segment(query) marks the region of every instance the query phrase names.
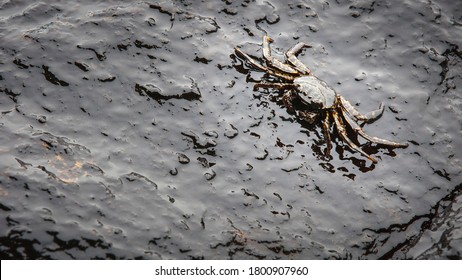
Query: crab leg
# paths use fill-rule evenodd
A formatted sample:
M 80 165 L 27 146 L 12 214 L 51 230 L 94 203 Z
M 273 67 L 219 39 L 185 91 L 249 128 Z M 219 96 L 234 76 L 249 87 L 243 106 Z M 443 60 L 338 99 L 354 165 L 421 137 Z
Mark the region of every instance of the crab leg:
M 235 51 L 236 55 L 237 55 L 242 58 L 249 62 L 251 65 L 252 66 L 260 70 L 265 72 L 268 71 L 268 68 L 260 64 L 253 59 L 248 55 L 242 51 L 238 48 L 236 46 Z
M 351 116 L 355 118 L 355 120 L 365 121 L 366 123 L 367 119 L 366 116 L 363 115 L 352 106 L 351 103 L 342 96 L 340 95 L 338 95 L 341 105 L 342 108 L 346 109 L 346 110 Z
M 388 146 L 400 148 L 404 148 L 408 146 L 408 144 L 406 143 L 400 143 L 394 142 L 387 140 L 371 136 L 365 133 L 361 127 L 348 116 L 348 112 L 347 112 L 343 109 L 342 108 L 342 113 L 345 119 L 350 126 L 354 131 L 365 139 L 371 142 Z
M 318 115 L 317 113 L 308 111 L 298 111 L 298 117 L 302 119 L 310 124 L 312 124 L 316 122 Z
M 339 95 L 341 106 L 342 104 L 342 108 L 346 109 L 347 113 L 351 116 L 356 120 L 362 121 L 364 122 L 361 126 L 365 124 L 366 123 L 372 123 L 379 119 L 383 114 L 384 110 L 384 107 L 382 103 L 379 105 L 379 109 L 370 112 L 364 115 L 362 114 L 354 108 L 349 101 L 347 101 L 344 97 L 340 96 Z
M 325 118 L 323 122 L 323 130 L 325 135 L 327 146 L 327 153 L 328 157 L 330 155 L 330 151 L 332 148 L 332 146 L 330 134 L 330 114 L 331 113 L 327 112 Z
M 300 73 L 297 70 L 275 58 L 271 55 L 271 52 L 270 43 L 274 41 L 268 36 L 264 36 L 263 39 L 263 56 L 266 60 L 269 65 L 289 74 L 296 75 Z
M 374 163 L 377 163 L 377 161 L 373 156 L 369 155 L 359 148 L 352 140 L 348 138 L 346 130 L 342 120 L 341 119 L 337 112 L 338 111 L 333 111 L 333 116 L 336 126 L 338 132 L 343 141 L 346 142 L 349 147 L 357 151 L 370 160 Z
M 298 43 L 290 49 L 285 53 L 286 59 L 301 73 L 305 75 L 308 75 L 312 72 L 295 56 L 305 47 L 312 47 L 302 42 L 299 43 Z
M 235 50 L 236 55 L 246 60 L 251 66 L 269 74 L 289 81 L 293 81 L 295 77 L 289 74 L 284 73 L 275 71 L 269 68 L 262 65 L 253 59 L 248 55 L 236 47 L 234 50 Z
M 282 100 L 284 104 L 288 111 L 293 112 L 295 111 L 293 105 L 294 96 L 290 91 L 288 92 L 287 92 L 283 95 Z
M 374 122 L 380 118 L 383 115 L 384 109 L 383 103 L 380 103 L 379 108 L 379 109 L 366 113 L 365 116 L 367 120 L 367 121 L 364 122 L 369 124 Z

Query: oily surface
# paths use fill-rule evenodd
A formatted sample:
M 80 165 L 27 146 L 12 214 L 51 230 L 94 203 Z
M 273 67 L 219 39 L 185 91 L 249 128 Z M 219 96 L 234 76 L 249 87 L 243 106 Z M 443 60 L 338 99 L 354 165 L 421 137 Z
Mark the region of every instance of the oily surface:
M 103 258 L 126 259 L 405 259 L 460 259 L 462 251 L 462 99 L 462 4 L 458 1 L 335 1 L 26 1 L 0 1 L 0 249 L 1 259 L 90 259 Z M 333 147 L 330 158 L 325 153 L 326 146 L 321 124 L 306 125 L 285 109 L 278 90 L 252 88 L 263 77 L 261 72 L 251 70 L 233 55 L 236 45 L 255 58 L 261 58 L 261 38 L 266 34 L 274 38 L 273 54 L 280 59 L 288 48 L 301 41 L 312 45 L 298 56 L 316 76 L 328 83 L 363 113 L 376 109 L 383 102 L 386 109 L 382 118 L 364 128 L 370 135 L 410 144 L 407 149 L 392 149 L 360 141 L 364 150 L 379 159 L 376 165 L 346 146 L 332 129 Z

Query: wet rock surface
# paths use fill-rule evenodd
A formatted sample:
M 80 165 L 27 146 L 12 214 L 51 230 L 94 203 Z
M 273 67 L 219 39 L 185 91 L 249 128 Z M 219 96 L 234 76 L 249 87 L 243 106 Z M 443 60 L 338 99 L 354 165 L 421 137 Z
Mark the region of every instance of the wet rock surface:
M 400 3 L 369 1 L 203 1 L 39 1 L 6 1 L 0 2 L 0 248 L 1 259 L 340 259 L 460 259 L 462 253 L 461 234 L 462 144 L 462 5 L 457 1 L 416 1 Z M 321 124 L 308 125 L 286 110 L 280 90 L 252 89 L 264 74 L 249 69 L 232 52 L 236 45 L 259 60 L 261 56 L 261 37 L 266 34 L 274 38 L 273 55 L 282 58 L 285 51 L 300 40 L 312 46 L 298 56 L 320 78 L 326 81 L 363 113 L 385 104 L 384 117 L 364 129 L 373 136 L 410 143 L 407 149 L 393 149 L 361 142 L 361 148 L 380 160 L 376 165 L 352 150 L 334 133 L 331 156 L 325 156 L 326 145 Z

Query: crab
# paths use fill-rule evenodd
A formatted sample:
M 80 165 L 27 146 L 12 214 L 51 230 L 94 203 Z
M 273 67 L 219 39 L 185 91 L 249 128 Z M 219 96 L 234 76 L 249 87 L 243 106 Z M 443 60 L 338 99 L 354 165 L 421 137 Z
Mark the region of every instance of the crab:
M 381 117 L 384 111 L 384 107 L 381 103 L 379 108 L 366 114 L 362 114 L 352 106 L 350 102 L 348 101 L 325 82 L 312 74 L 311 70 L 298 59 L 297 55 L 301 52 L 303 48 L 310 46 L 302 42 L 298 43 L 285 52 L 285 63 L 272 56 L 270 44 L 274 40 L 267 36 L 263 36 L 263 57 L 266 62 L 266 66 L 261 64 L 237 47 L 234 50 L 236 55 L 248 63 L 250 67 L 264 72 L 283 81 L 277 82 L 261 82 L 255 84 L 254 90 L 261 88 L 272 88 L 286 91 L 281 98 L 288 111 L 294 113 L 299 118 L 311 124 L 322 118 L 322 124 L 327 146 L 327 152 L 328 156 L 332 147 L 331 140 L 331 132 L 332 120 L 341 139 L 353 150 L 357 151 L 374 163 L 378 163 L 377 159 L 362 150 L 348 135 L 348 126 L 355 133 L 370 142 L 394 148 L 405 148 L 409 144 L 395 142 L 371 136 L 365 133 L 363 129 L 363 125 L 372 123 Z M 298 101 L 301 104 L 302 110 L 296 110 L 294 101 Z

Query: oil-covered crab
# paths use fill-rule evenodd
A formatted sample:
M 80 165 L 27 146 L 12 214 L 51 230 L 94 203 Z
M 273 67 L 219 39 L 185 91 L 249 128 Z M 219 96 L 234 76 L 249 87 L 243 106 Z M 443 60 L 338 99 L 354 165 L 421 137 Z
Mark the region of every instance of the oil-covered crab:
M 326 83 L 310 73 L 312 72 L 295 56 L 305 47 L 310 47 L 304 43 L 299 43 L 288 50 L 285 54 L 286 62 L 284 63 L 271 55 L 270 43 L 274 40 L 267 36 L 263 36 L 263 56 L 266 62 L 267 66 L 261 64 L 237 47 L 235 49 L 235 53 L 252 67 L 265 72 L 273 76 L 282 80 L 281 82 L 268 82 L 255 84 L 254 89 L 263 88 L 273 88 L 287 90 L 282 99 L 288 110 L 297 114 L 297 116 L 311 124 L 313 124 L 319 117 L 323 117 L 322 124 L 328 148 L 327 151 L 328 154 L 332 146 L 330 133 L 331 129 L 331 120 L 333 120 L 337 131 L 341 138 L 350 148 L 359 152 L 373 162 L 377 163 L 376 159 L 362 150 L 350 138 L 347 133 L 347 126 L 349 126 L 354 132 L 370 142 L 396 148 L 404 148 L 409 145 L 406 143 L 399 143 L 371 136 L 365 133 L 362 128 L 364 124 L 374 122 L 382 116 L 384 109 L 381 103 L 378 109 L 363 115 L 354 108 L 349 102 Z M 295 110 L 294 101 L 297 100 L 302 104 L 303 110 Z

